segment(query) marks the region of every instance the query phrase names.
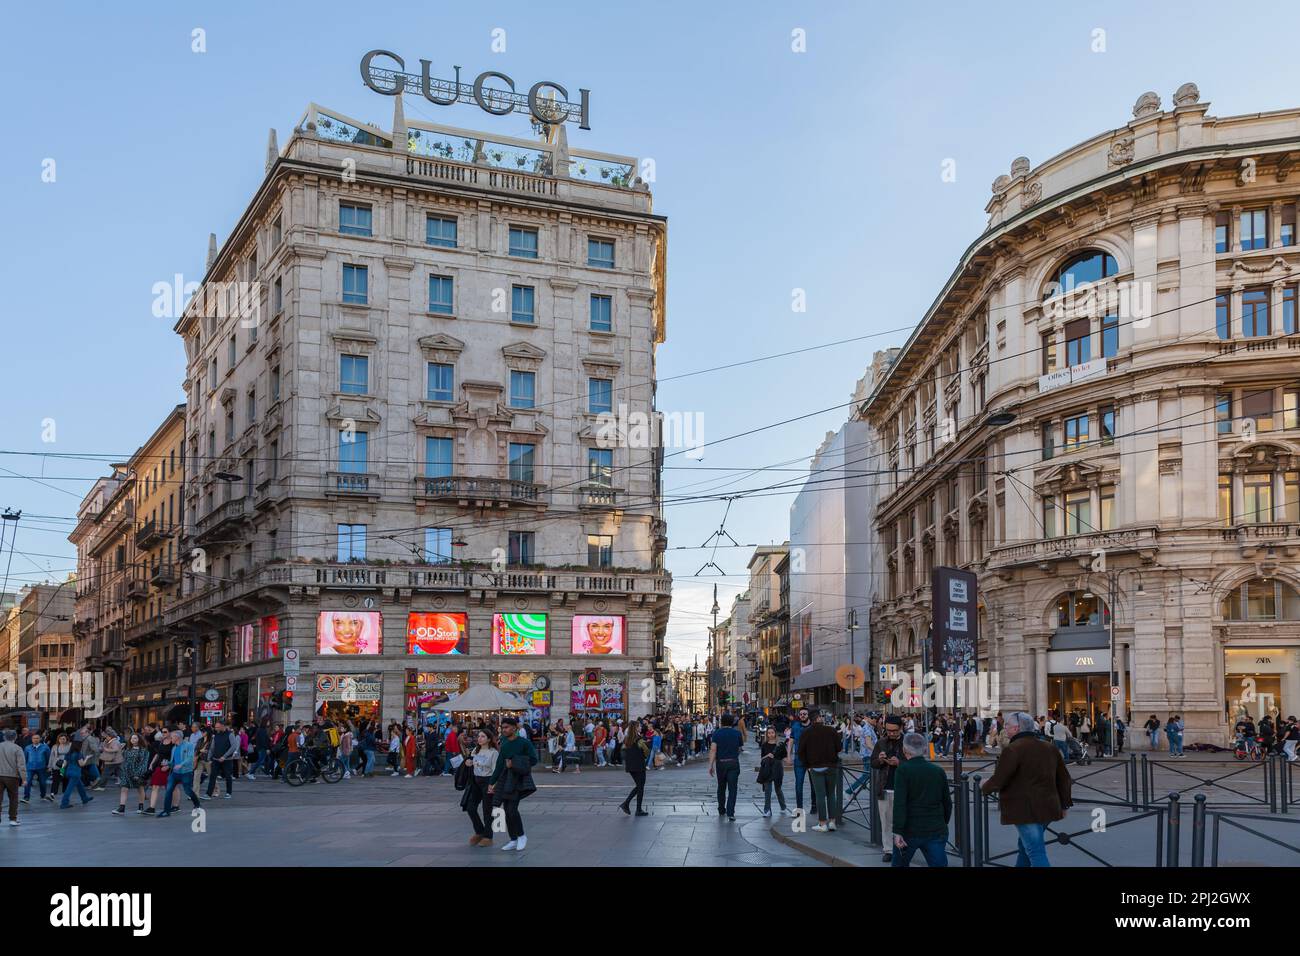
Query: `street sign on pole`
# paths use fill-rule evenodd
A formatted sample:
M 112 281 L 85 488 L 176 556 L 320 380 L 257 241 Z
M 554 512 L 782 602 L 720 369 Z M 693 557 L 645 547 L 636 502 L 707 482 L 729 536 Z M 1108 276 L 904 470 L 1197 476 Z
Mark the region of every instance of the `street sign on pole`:
M 287 676 L 291 675 L 296 677 L 300 672 L 299 652 L 293 648 L 288 648 L 284 651 L 283 658 L 283 673 Z
M 291 691 L 296 690 L 296 684 L 298 679 L 298 675 L 286 675 L 285 682 L 286 689 Z

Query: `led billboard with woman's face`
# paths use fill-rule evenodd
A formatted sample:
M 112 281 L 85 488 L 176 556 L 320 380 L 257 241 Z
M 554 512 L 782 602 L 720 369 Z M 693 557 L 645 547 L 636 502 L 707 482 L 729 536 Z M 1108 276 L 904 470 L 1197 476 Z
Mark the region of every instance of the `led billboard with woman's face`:
M 324 655 L 376 655 L 382 653 L 382 613 L 375 611 L 345 611 L 321 611 L 318 618 L 317 641 L 317 653 Z
M 408 616 L 407 653 L 435 655 L 468 654 L 467 615 L 463 613 L 423 612 L 412 612 Z
M 493 615 L 492 640 L 492 653 L 506 655 L 540 655 L 546 653 L 546 639 L 547 615 L 540 613 L 498 613 Z
M 625 653 L 624 634 L 624 617 L 616 615 L 575 615 L 572 624 L 572 637 L 571 652 L 576 655 L 620 655 Z

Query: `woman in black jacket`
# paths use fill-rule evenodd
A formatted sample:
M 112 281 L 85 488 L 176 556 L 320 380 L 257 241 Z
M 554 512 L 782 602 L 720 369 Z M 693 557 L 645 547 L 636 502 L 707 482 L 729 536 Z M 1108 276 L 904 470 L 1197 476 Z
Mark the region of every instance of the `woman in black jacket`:
M 771 797 L 774 789 L 782 813 L 793 816 L 786 804 L 782 789 L 784 769 L 783 763 L 787 755 L 786 745 L 773 726 L 769 726 L 760 745 L 760 766 L 758 780 L 763 786 L 764 796 L 764 805 L 762 816 L 771 817 Z
M 630 803 L 634 797 L 637 803 L 636 816 L 650 815 L 642 809 L 646 774 L 646 770 L 650 749 L 643 737 L 639 723 L 634 722 L 629 726 L 622 750 L 623 763 L 626 771 L 633 778 L 634 788 L 620 805 L 620 809 L 626 814 L 631 814 Z

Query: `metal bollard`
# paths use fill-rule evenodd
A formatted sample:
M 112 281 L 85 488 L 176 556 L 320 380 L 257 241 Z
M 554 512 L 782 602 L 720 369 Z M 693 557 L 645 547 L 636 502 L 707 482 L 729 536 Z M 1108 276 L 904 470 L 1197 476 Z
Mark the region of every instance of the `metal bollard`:
M 1169 806 L 1169 813 L 1167 822 L 1168 866 L 1174 868 L 1179 868 L 1180 832 L 1181 820 L 1179 796 L 1178 792 L 1170 792 L 1168 796 Z
M 1278 813 L 1278 795 L 1277 776 L 1278 765 L 1272 756 L 1266 758 L 1265 776 L 1265 793 L 1269 806 L 1269 813 Z
M 1205 864 L 1206 795 L 1202 794 L 1197 794 L 1194 799 L 1192 822 L 1191 866 L 1195 868 L 1202 868 Z
M 972 841 L 973 861 L 970 865 L 977 867 L 983 867 L 985 858 L 985 846 L 986 838 L 984 814 L 985 810 L 985 798 L 981 788 L 982 779 L 980 774 L 976 773 L 971 777 L 972 823 Z
M 958 848 L 963 867 L 971 867 L 970 802 L 967 776 L 963 774 L 958 783 L 958 800 L 955 809 L 959 816 L 956 830 L 958 839 Z
M 836 767 L 835 778 L 835 800 L 834 804 L 838 809 L 838 814 L 833 818 L 837 826 L 843 826 L 844 800 L 844 785 L 843 780 L 846 769 L 842 767 Z
M 1126 801 L 1132 811 L 1136 812 L 1139 808 L 1139 796 L 1137 779 L 1138 767 L 1136 754 L 1130 753 L 1128 764 L 1125 771 Z
M 1142 809 L 1146 810 L 1151 808 L 1151 793 L 1152 789 L 1151 776 L 1152 765 L 1144 752 L 1141 756 L 1141 784 L 1142 790 L 1141 795 Z
M 1286 757 L 1282 753 L 1274 756 L 1277 761 L 1279 789 L 1279 799 L 1282 814 L 1288 814 L 1291 801 L 1291 785 L 1290 766 Z
M 879 811 L 879 806 L 875 795 L 874 778 L 868 784 L 869 791 L 870 814 L 869 845 L 876 847 L 883 847 L 882 834 L 882 822 Z

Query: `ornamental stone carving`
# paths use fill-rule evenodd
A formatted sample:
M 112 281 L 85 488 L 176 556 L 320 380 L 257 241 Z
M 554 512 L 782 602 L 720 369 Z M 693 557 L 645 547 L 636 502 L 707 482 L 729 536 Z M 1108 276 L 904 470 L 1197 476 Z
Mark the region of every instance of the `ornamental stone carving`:
M 1173 99 L 1176 107 L 1194 105 L 1200 102 L 1200 95 L 1199 90 L 1195 83 L 1188 82 L 1181 85 L 1174 94 Z
M 1034 182 L 1027 185 L 1021 197 L 1021 210 L 1025 209 L 1034 205 L 1040 201 L 1042 197 L 1042 186 L 1040 182 Z
M 1011 178 L 1005 174 L 997 177 L 992 184 L 992 191 L 995 196 L 1000 195 L 1007 190 L 1011 182 Z
M 1134 160 L 1135 152 L 1135 141 L 1131 136 L 1115 141 L 1111 144 L 1108 155 L 1108 163 L 1112 166 L 1120 166 L 1129 164 Z
M 1161 101 L 1159 95 L 1153 91 L 1148 91 L 1139 96 L 1133 108 L 1133 118 L 1140 118 L 1161 112 Z
M 1023 156 L 1015 159 L 1011 165 L 1010 174 L 1012 178 L 1028 175 L 1030 168 L 1030 162 L 1028 158 Z

